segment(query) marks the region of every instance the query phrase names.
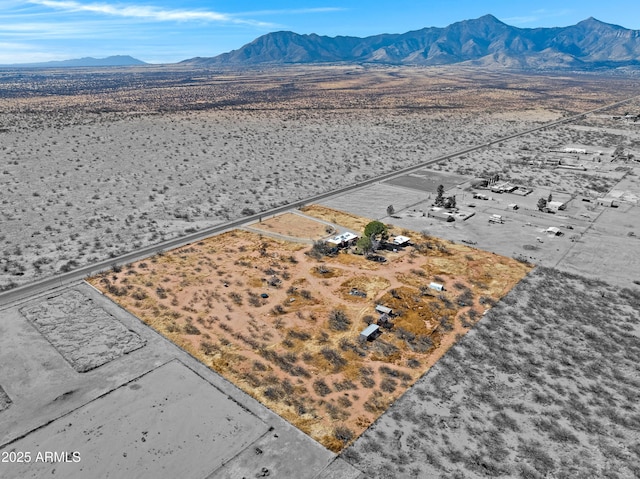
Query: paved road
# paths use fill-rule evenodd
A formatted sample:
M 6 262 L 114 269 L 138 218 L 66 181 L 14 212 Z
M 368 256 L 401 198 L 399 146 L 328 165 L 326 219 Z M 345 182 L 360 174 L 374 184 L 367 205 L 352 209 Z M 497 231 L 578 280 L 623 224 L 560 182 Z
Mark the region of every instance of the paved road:
M 48 290 L 52 288 L 62 286 L 109 269 L 116 265 L 123 265 L 162 252 L 204 239 L 210 236 L 254 222 L 266 217 L 271 216 L 312 203 L 316 203 L 330 198 L 340 196 L 346 193 L 419 170 L 438 162 L 446 160 L 541 130 L 555 127 L 561 124 L 573 122 L 587 115 L 619 106 L 640 97 L 636 96 L 595 109 L 545 124 L 541 126 L 518 132 L 428 160 L 417 165 L 393 171 L 361 182 L 324 193 L 263 212 L 209 227 L 198 232 L 139 249 L 130 253 L 79 268 L 73 271 L 18 287 L 0 294 L 0 307 L 5 305 Z

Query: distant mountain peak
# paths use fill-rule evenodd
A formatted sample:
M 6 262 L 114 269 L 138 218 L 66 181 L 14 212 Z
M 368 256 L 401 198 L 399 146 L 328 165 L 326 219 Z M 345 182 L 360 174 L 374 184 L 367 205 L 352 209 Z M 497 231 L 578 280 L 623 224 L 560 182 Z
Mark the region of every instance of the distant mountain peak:
M 203 65 L 248 65 L 302 63 L 365 63 L 423 65 L 438 65 L 459 63 L 527 69 L 586 69 L 640 66 L 640 32 L 605 23 L 590 17 L 573 26 L 549 28 L 517 28 L 504 23 L 491 14 L 474 19 L 461 21 L 442 28 L 432 27 L 400 34 L 382 34 L 364 38 L 344 36 L 330 37 L 313 34 L 301 35 L 286 30 L 267 34 L 236 50 L 211 58 L 198 58 L 182 62 Z
M 30 63 L 7 65 L 4 66 L 19 67 L 39 68 L 68 67 L 110 67 L 123 66 L 146 65 L 146 63 L 128 55 L 116 55 L 103 58 L 86 57 L 75 59 L 34 63 Z

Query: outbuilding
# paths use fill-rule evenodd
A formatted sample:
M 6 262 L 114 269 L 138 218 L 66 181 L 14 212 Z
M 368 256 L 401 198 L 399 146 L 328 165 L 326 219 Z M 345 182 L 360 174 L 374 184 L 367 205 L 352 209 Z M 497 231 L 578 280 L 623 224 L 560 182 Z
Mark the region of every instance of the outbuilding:
M 393 244 L 397 246 L 403 246 L 407 245 L 410 241 L 410 238 L 406 237 L 407 236 L 397 235 L 393 240 Z
M 443 285 L 439 283 L 432 282 L 429 284 L 429 288 L 438 291 L 443 291 L 445 290 L 444 285 Z
M 553 211 L 565 210 L 567 205 L 563 202 L 559 201 L 549 201 L 547 204 L 547 208 Z
M 347 247 L 355 243 L 358 238 L 358 236 L 350 232 L 345 232 L 345 233 L 338 235 L 327 240 L 327 242 L 332 244 L 338 247 Z
M 598 198 L 596 201 L 598 205 L 609 207 L 614 207 L 616 206 L 615 202 L 613 198 Z
M 378 304 L 375 308 L 375 311 L 381 314 L 386 314 L 390 316 L 394 313 L 393 312 L 392 309 L 383 305 Z
M 359 338 L 360 341 L 363 342 L 374 340 L 380 333 L 380 329 L 378 325 L 375 324 L 371 324 L 361 332 Z
M 447 212 L 440 210 L 432 210 L 428 212 L 428 217 L 437 219 L 443 221 L 447 222 L 451 222 L 455 221 L 455 219 L 453 215 Z

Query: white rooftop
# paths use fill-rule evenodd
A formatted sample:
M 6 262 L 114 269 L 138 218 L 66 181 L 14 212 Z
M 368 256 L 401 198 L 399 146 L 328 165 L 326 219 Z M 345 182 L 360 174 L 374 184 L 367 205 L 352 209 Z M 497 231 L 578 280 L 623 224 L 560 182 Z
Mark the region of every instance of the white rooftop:
M 397 245 L 401 245 L 410 241 L 410 238 L 409 238 L 405 236 L 399 235 L 394 237 L 393 243 Z
M 327 240 L 329 243 L 336 244 L 340 244 L 357 238 L 358 237 L 354 234 L 350 232 L 346 232 L 344 233 L 336 236 Z

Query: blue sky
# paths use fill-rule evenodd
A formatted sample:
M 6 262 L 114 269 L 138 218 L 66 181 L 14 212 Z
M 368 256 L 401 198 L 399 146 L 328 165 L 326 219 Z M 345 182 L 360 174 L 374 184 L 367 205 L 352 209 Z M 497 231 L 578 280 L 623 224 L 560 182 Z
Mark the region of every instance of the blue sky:
M 640 30 L 640 4 L 639 0 L 603 1 L 581 0 L 518 2 L 503 0 L 484 1 L 408 0 L 381 1 L 371 0 L 256 1 L 252 0 L 225 1 L 169 0 L 0 0 L 0 64 L 34 62 L 77 58 L 89 56 L 100 58 L 116 54 L 130 55 L 147 62 L 156 63 L 175 62 L 197 56 L 213 56 L 237 48 L 268 32 L 283 30 L 332 36 L 341 35 L 366 36 L 381 33 L 399 33 L 431 26 L 443 27 L 457 21 L 474 18 L 490 13 L 510 25 L 527 28 L 571 25 L 592 16 L 602 21 Z

